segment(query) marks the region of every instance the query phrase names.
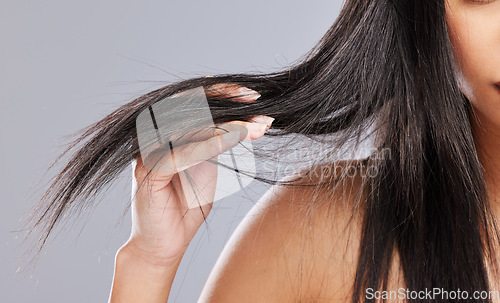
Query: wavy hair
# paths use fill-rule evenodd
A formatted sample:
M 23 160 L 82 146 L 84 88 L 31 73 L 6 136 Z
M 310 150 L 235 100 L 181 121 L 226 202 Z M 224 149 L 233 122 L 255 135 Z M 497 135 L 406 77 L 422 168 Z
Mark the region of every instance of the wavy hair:
M 388 270 L 394 250 L 398 251 L 407 289 L 419 290 L 439 286 L 448 290 L 489 290 L 486 260 L 495 265 L 492 239 L 499 239 L 489 200 L 470 121 L 474 116 L 470 102 L 460 89 L 453 67 L 456 63 L 446 23 L 444 0 L 347 0 L 338 17 L 315 47 L 293 65 L 279 72 L 254 74 L 235 73 L 193 78 L 174 83 L 148 93 L 120 107 L 101 120 L 85 128 L 64 152 L 69 152 L 81 143 L 60 173 L 54 179 L 30 221 L 31 229 L 42 229 L 38 242 L 40 250 L 53 229 L 65 215 L 86 209 L 96 195 L 140 155 L 136 132 L 136 118 L 140 112 L 159 100 L 188 89 L 222 83 L 232 83 L 250 88 L 260 93 L 262 97 L 251 103 L 244 103 L 220 96 L 210 97 L 208 103 L 215 123 L 249 119 L 256 115 L 268 115 L 275 119 L 268 137 L 279 137 L 296 134 L 311 138 L 326 135 L 338 135 L 327 144 L 331 150 L 340 149 L 350 138 L 358 138 L 369 123 L 376 122 L 377 138 L 375 148 L 390 150 L 391 159 L 365 158 L 364 164 L 377 167 L 378 175 L 364 179 L 361 190 L 366 194 L 359 257 L 351 302 L 373 302 L 363 297 L 363 288 L 386 289 L 388 281 Z M 276 184 L 279 180 L 259 177 L 260 181 Z M 256 156 L 269 157 L 264 150 L 256 149 Z

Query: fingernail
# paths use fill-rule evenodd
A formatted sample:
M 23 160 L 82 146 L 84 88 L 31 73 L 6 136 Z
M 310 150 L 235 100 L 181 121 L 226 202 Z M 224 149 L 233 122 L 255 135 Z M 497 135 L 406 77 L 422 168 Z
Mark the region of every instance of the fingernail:
M 260 123 L 265 124 L 269 127 L 268 128 L 272 125 L 272 123 L 275 119 L 271 117 L 262 115 L 258 115 L 251 118 L 250 120 L 256 123 Z
M 260 137 L 266 131 L 267 127 L 267 125 L 266 124 L 256 123 L 246 123 L 246 125 L 245 125 L 248 130 L 248 134 L 245 140 L 251 140 L 257 137 Z
M 252 100 L 256 100 L 262 96 L 257 92 L 254 90 L 250 89 L 246 87 L 241 87 L 239 90 L 239 94 L 245 96 L 243 97 L 248 98 Z

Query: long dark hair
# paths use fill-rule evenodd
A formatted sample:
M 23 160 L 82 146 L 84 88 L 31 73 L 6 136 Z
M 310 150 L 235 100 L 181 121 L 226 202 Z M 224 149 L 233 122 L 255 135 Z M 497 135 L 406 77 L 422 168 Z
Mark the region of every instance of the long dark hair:
M 491 238 L 498 242 L 498 235 L 490 207 L 481 165 L 477 153 L 470 121 L 474 117 L 470 103 L 458 86 L 454 69 L 455 59 L 447 29 L 444 0 L 347 0 L 336 21 L 314 48 L 291 67 L 279 72 L 256 74 L 225 74 L 188 79 L 157 89 L 122 106 L 101 120 L 84 129 L 79 137 L 66 149 L 66 153 L 82 143 L 48 189 L 30 223 L 32 228 L 43 228 L 38 242 L 41 249 L 49 234 L 65 214 L 85 209 L 90 200 L 140 155 L 136 134 L 136 119 L 139 113 L 155 102 L 188 89 L 220 83 L 234 83 L 260 92 L 261 97 L 251 104 L 216 96 L 208 99 L 214 122 L 219 123 L 235 120 L 246 120 L 255 115 L 266 115 L 276 118 L 267 137 L 299 134 L 307 137 L 337 134 L 330 146 L 332 150 L 339 148 L 352 137 L 358 137 L 369 122 L 377 121 L 379 135 L 375 148 L 390 150 L 390 158 L 366 158 L 365 164 L 377 168 L 378 175 L 364 179 L 362 189 L 366 195 L 361 244 L 352 300 L 356 302 L 363 301 L 363 288 L 383 289 L 387 287 L 389 265 L 395 249 L 399 254 L 407 289 L 415 290 L 438 287 L 448 290 L 489 290 L 486 260 L 496 267 Z M 279 181 L 259 177 L 264 182 L 275 183 Z

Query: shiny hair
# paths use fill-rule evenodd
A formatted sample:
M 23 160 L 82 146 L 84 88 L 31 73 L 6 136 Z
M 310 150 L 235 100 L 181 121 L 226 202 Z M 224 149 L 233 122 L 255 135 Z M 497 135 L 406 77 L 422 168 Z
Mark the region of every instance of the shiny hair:
M 362 163 L 377 169 L 378 175 L 363 179 L 361 191 L 366 192 L 360 249 L 351 302 L 374 302 L 363 297 L 363 288 L 386 289 L 394 249 L 398 252 L 407 289 L 416 290 L 438 287 L 448 290 L 489 290 L 485 256 L 495 265 L 491 239 L 499 239 L 491 208 L 470 122 L 474 117 L 470 102 L 460 89 L 453 67 L 456 63 L 445 17 L 445 0 L 347 0 L 338 17 L 315 47 L 293 65 L 279 72 L 254 74 L 244 73 L 222 74 L 179 81 L 148 93 L 120 107 L 101 120 L 85 128 L 64 154 L 81 144 L 45 193 L 32 219 L 30 227 L 43 229 L 37 244 L 41 250 L 50 233 L 63 216 L 85 210 L 97 194 L 140 155 L 135 122 L 139 113 L 154 103 L 176 93 L 201 86 L 207 87 L 219 83 L 234 83 L 260 92 L 261 97 L 252 103 L 241 103 L 219 95 L 207 99 L 215 123 L 249 119 L 257 114 L 275 117 L 271 131 L 264 136 L 276 138 L 296 134 L 308 138 L 336 135 L 328 144 L 331 151 L 339 150 L 350 138 L 359 138 L 366 126 L 375 122 L 377 133 L 376 150 L 389 149 L 391 158 L 365 158 Z M 269 152 L 257 146 L 255 152 L 262 159 L 270 157 Z M 277 184 L 280 180 L 258 177 L 259 181 Z M 274 156 L 279 159 L 281 154 L 274 151 Z M 423 298 L 417 302 L 432 302 Z

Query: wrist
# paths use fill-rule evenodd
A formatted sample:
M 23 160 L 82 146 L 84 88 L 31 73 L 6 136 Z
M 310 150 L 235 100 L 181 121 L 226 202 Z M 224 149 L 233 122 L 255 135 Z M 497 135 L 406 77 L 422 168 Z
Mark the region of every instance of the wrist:
M 185 249 L 175 254 L 166 255 L 162 250 L 147 249 L 143 248 L 140 244 L 135 241 L 130 239 L 118 250 L 116 258 L 118 263 L 118 259 L 123 260 L 123 263 L 135 262 L 136 263 L 142 263 L 143 266 L 154 268 L 160 270 L 164 268 L 167 269 L 173 266 L 178 266 L 185 252 Z
M 171 287 L 182 256 L 170 259 L 165 259 L 151 258 L 136 249 L 132 243 L 126 242 L 117 252 L 115 259 L 115 265 L 113 282 L 109 303 L 120 302 L 156 302 L 167 302 Z

